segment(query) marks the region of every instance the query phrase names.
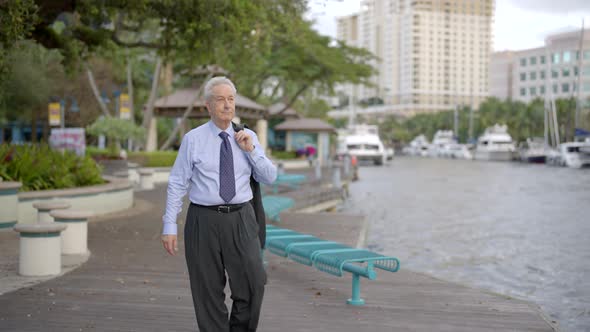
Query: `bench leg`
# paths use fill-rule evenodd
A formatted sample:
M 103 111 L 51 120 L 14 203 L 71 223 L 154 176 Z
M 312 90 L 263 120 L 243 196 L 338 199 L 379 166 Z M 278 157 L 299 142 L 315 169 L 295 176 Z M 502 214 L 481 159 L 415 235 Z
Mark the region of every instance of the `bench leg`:
M 364 305 L 365 301 L 364 300 L 360 298 L 360 276 L 357 274 L 352 274 L 352 296 L 351 298 L 347 300 L 347 304 L 358 306 Z

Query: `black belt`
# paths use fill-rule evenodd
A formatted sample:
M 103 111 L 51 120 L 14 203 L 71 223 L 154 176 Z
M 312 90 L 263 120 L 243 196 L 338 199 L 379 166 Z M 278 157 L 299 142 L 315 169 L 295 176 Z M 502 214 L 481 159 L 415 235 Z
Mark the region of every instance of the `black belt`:
M 234 204 L 216 205 L 210 206 L 202 205 L 194 203 L 190 203 L 198 207 L 209 209 L 215 211 L 219 213 L 229 213 L 237 211 L 247 204 L 249 204 L 249 202 L 247 202 L 239 204 Z

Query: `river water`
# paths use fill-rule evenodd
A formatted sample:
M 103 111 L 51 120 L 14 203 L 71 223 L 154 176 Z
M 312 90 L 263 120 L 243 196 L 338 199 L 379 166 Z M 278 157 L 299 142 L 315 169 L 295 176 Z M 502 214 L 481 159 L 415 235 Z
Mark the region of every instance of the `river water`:
M 427 273 L 439 278 L 465 284 L 524 299 L 537 304 L 553 320 L 557 321 L 562 331 L 590 331 L 590 169 L 579 170 L 531 164 L 403 157 L 396 157 L 392 162 L 382 167 L 362 166 L 359 171 L 360 180 L 351 184 L 350 191 L 351 197 L 344 206 L 344 210 L 363 213 L 370 221 L 367 246 L 373 250 L 398 257 L 403 268 Z

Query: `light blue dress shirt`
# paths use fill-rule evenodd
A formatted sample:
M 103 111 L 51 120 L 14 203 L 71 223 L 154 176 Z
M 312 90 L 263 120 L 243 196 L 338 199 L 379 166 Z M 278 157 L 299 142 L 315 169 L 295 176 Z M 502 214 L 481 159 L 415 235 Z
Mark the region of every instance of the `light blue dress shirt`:
M 163 234 L 177 234 L 177 228 L 176 219 L 182 208 L 182 201 L 188 190 L 190 201 L 196 204 L 205 205 L 221 205 L 226 204 L 219 194 L 219 169 L 220 147 L 223 141 L 219 135 L 221 131 L 213 122 L 209 121 L 187 133 L 183 138 L 176 160 L 170 174 L 168 183 L 166 209 L 163 219 Z M 244 129 L 253 137 L 254 150 L 248 153 L 240 149 L 235 139 L 233 127 L 231 125 L 225 130 L 229 135 L 233 155 L 236 190 L 236 196 L 227 204 L 238 204 L 250 201 L 253 197 L 250 185 L 250 179 L 251 173 L 257 181 L 264 184 L 271 184 L 275 181 L 277 174 L 277 169 L 266 156 L 255 133 L 248 129 Z

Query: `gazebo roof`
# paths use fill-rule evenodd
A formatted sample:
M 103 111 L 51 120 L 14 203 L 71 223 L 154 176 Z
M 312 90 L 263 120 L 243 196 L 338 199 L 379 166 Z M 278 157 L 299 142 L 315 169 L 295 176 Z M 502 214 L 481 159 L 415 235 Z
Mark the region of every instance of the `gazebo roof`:
M 275 117 L 294 118 L 299 118 L 301 117 L 297 111 L 290 107 L 283 111 L 284 112 L 278 113 L 281 111 L 285 108 L 285 104 L 281 102 L 279 102 L 272 105 L 268 108 L 270 118 L 271 117 Z
M 335 128 L 331 125 L 320 119 L 314 118 L 302 118 L 300 119 L 296 119 L 288 120 L 277 125 L 274 129 L 280 131 L 295 131 L 318 132 L 334 132 Z
M 176 90 L 173 94 L 159 98 L 155 101 L 154 112 L 155 116 L 176 117 L 180 117 L 198 92 L 198 88 L 188 88 Z M 269 111 L 265 107 L 244 96 L 238 94 L 236 97 L 236 116 L 246 118 L 253 118 L 257 119 L 265 117 Z M 204 97 L 201 98 L 195 102 L 193 111 L 190 116 L 194 118 L 209 117 L 208 112 L 206 110 Z

